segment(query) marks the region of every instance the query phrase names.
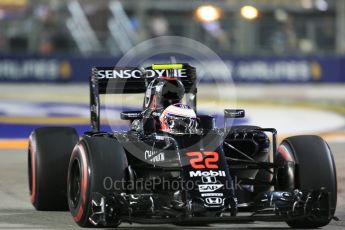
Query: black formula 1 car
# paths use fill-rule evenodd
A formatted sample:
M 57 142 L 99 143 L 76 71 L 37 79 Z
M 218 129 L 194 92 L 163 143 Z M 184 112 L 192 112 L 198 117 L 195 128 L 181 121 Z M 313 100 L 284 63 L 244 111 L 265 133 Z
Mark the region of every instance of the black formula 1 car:
M 315 228 L 327 225 L 334 217 L 337 200 L 337 184 L 335 164 L 331 151 L 327 143 L 318 136 L 307 135 L 288 137 L 277 146 L 277 131 L 273 128 L 262 128 L 255 126 L 228 126 L 226 120 L 245 117 L 244 109 L 224 109 L 225 127 L 215 127 L 215 117 L 197 113 L 196 100 L 196 69 L 188 64 L 155 64 L 145 69 L 95 67 L 90 78 L 90 95 L 91 129 L 80 138 L 73 128 L 63 127 L 47 127 L 34 130 L 29 139 L 28 164 L 29 185 L 32 205 L 38 210 L 69 210 L 77 224 L 82 227 L 117 227 L 122 222 L 149 224 L 171 223 L 177 225 L 203 225 L 211 223 L 218 223 L 264 221 L 282 221 L 294 228 Z M 123 111 L 120 118 L 128 121 L 129 130 L 120 132 L 101 132 L 100 127 L 100 94 L 128 94 L 131 93 L 144 93 L 143 111 Z

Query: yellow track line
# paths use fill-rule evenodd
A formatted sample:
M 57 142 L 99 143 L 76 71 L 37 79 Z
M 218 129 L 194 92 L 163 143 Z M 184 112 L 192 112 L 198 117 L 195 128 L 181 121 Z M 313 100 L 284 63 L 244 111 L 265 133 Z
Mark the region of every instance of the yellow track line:
M 10 140 L 0 140 L 0 149 L 27 149 L 28 145 L 28 140 L 26 139 L 12 139 Z

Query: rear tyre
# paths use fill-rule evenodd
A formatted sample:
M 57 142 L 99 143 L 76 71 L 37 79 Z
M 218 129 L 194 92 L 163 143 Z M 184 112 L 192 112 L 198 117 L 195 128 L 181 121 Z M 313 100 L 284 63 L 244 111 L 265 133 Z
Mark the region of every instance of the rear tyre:
M 82 227 L 103 227 L 102 224 L 96 226 L 92 224 L 89 218 L 93 215 L 91 206 L 93 198 L 96 193 L 105 197 L 109 194 L 116 193 L 121 193 L 122 189 L 116 189 L 114 185 L 115 181 L 124 181 L 126 177 L 127 164 L 127 160 L 124 149 L 116 139 L 105 137 L 90 137 L 84 136 L 72 153 L 69 165 L 68 174 L 68 186 L 67 191 L 69 208 L 75 222 Z M 118 219 L 111 222 L 107 222 L 106 227 L 116 227 L 120 224 L 120 220 Z
M 29 138 L 28 159 L 28 173 L 29 187 L 31 202 L 37 210 L 54 211 L 61 211 L 68 210 L 67 199 L 67 174 L 69 161 L 71 153 L 79 138 L 77 133 L 73 128 L 63 127 L 48 127 L 36 129 L 32 132 Z
M 278 157 L 275 161 L 283 160 L 290 161 L 295 161 L 296 165 L 295 176 L 295 189 L 306 190 L 314 190 L 323 188 L 330 193 L 330 201 L 331 215 L 334 215 L 336 209 L 337 199 L 337 186 L 336 169 L 332 153 L 327 143 L 319 136 L 305 135 L 303 136 L 297 136 L 286 138 L 282 143 L 278 150 Z M 332 219 L 318 219 L 309 217 L 286 222 L 291 228 L 318 228 L 327 225 Z

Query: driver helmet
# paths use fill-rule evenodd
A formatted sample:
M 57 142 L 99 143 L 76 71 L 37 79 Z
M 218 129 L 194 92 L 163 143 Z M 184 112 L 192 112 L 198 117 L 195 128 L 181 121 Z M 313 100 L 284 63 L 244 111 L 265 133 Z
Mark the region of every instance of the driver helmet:
M 184 87 L 182 83 L 179 79 L 171 77 L 161 77 L 153 80 L 148 86 L 145 95 L 144 105 L 144 109 L 150 109 L 154 111 L 167 108 L 168 106 L 173 104 L 180 103 L 184 95 L 185 91 Z
M 161 130 L 165 132 L 177 134 L 189 133 L 193 133 L 197 127 L 197 123 L 196 114 L 195 112 L 190 106 L 179 103 L 168 106 L 165 110 L 164 110 L 160 117 Z

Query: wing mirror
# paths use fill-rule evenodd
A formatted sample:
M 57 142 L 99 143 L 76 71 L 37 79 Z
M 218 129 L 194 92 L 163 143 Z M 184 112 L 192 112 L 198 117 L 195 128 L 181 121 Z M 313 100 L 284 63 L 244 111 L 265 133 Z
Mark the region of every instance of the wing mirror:
M 225 109 L 224 112 L 224 131 L 226 134 L 227 130 L 227 125 L 228 119 L 243 118 L 245 117 L 245 110 L 241 109 Z

